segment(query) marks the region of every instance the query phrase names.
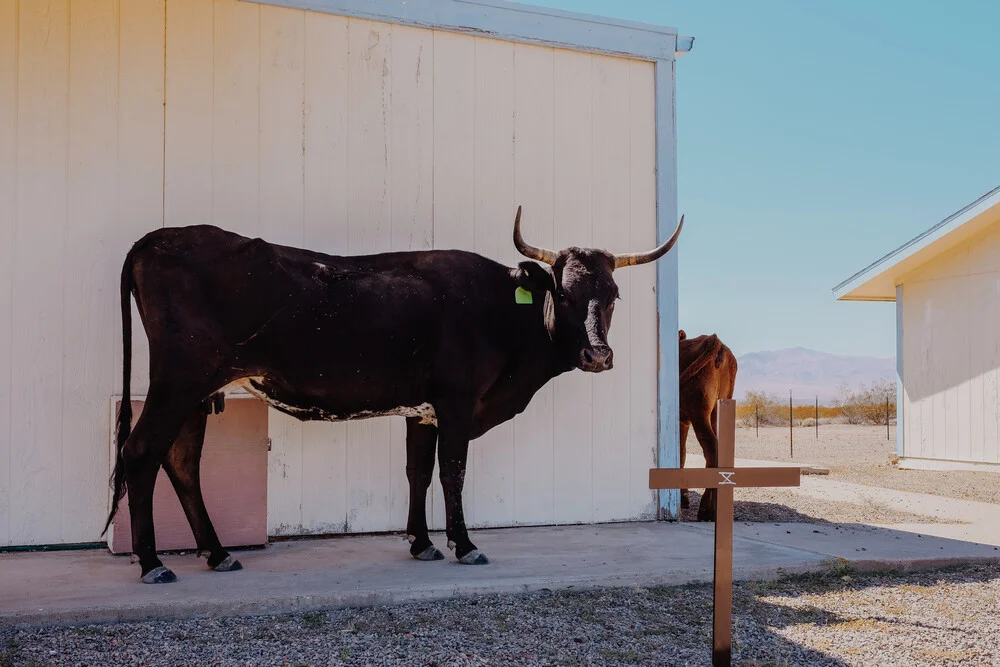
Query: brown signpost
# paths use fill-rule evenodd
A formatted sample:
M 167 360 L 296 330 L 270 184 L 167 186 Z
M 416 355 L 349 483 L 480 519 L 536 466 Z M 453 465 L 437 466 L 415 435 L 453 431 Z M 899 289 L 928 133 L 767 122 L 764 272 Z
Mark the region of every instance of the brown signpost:
M 665 469 L 655 468 L 650 470 L 649 489 L 700 488 L 717 489 L 715 533 L 714 566 L 713 667 L 730 666 L 731 660 L 733 533 L 733 488 L 738 487 L 759 487 L 800 486 L 800 467 L 769 467 L 735 468 L 735 441 L 736 401 L 729 399 L 718 400 L 716 431 L 718 438 L 718 468 Z

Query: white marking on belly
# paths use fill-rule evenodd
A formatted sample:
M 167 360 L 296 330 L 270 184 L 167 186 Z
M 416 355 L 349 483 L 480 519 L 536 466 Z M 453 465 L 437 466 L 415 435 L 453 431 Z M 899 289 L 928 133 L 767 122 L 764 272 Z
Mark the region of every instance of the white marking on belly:
M 416 406 L 403 406 L 385 411 L 364 411 L 342 415 L 336 415 L 313 409 L 306 409 L 285 404 L 267 395 L 250 381 L 256 382 L 258 385 L 264 383 L 264 377 L 246 377 L 235 381 L 224 387 L 219 391 L 224 391 L 240 388 L 275 408 L 286 412 L 292 415 L 335 422 L 356 420 L 387 416 L 420 417 L 420 424 L 431 425 L 437 425 L 437 419 L 434 407 L 429 403 L 423 403 Z

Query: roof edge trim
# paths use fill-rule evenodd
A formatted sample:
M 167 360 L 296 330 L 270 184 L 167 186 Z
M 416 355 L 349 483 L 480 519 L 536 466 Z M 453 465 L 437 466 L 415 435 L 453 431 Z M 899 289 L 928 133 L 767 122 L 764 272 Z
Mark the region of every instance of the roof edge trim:
M 896 264 L 926 247 L 967 222 L 980 213 L 996 204 L 1000 204 L 1000 185 L 993 189 L 944 219 L 914 238 L 854 274 L 833 288 L 834 299 L 840 300 L 851 291 Z
M 670 60 L 692 48 L 693 37 L 678 38 L 675 28 L 560 10 L 500 0 L 241 0 L 247 2 L 290 8 L 489 37 L 510 41 L 529 43 L 653 61 Z

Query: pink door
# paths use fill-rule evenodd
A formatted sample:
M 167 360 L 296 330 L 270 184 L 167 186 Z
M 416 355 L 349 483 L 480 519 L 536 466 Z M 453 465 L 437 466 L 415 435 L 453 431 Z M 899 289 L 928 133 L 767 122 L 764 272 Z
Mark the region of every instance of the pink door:
M 227 397 L 224 413 L 209 416 L 201 462 L 201 483 L 206 508 L 224 547 L 264 545 L 267 541 L 267 406 L 257 399 Z M 154 520 L 157 551 L 196 549 L 196 545 L 191 529 L 166 472 L 160 469 L 154 492 Z M 111 532 L 110 549 L 115 554 L 131 553 L 130 517 L 126 493 L 119 506 Z M 141 412 L 143 401 L 132 401 L 134 422 Z M 115 413 L 121 402 L 116 402 Z

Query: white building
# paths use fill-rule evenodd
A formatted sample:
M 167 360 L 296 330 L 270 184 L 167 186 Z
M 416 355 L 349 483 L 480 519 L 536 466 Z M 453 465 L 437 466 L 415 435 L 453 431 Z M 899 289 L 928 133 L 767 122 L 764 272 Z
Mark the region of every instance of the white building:
M 890 301 L 896 302 L 898 387 L 897 392 L 897 440 L 901 466 L 914 468 L 981 469 L 1000 470 L 1000 272 L 1000 187 L 966 206 L 833 289 L 839 300 Z
M 511 264 L 519 259 L 510 239 L 514 210 L 523 204 L 525 237 L 542 246 L 591 245 L 617 252 L 653 247 L 677 225 L 673 60 L 693 42 L 668 29 L 491 0 L 0 0 L 0 546 L 96 542 L 108 509 L 112 409 L 120 388 L 121 340 L 117 277 L 132 242 L 155 227 L 209 223 L 268 240 L 339 253 L 463 247 Z M 656 264 L 620 272 L 623 297 L 611 334 L 617 368 L 600 376 L 572 373 L 542 389 L 524 414 L 472 443 L 465 497 L 469 527 L 648 519 L 657 516 L 657 496 L 647 488 L 649 467 L 677 465 L 677 249 Z M 263 406 L 270 446 L 244 449 L 262 457 L 252 492 L 265 509 L 268 535 L 396 530 L 405 527 L 407 499 L 403 421 L 397 417 L 342 424 L 298 422 Z M 146 338 L 134 316 L 133 396 L 140 399 L 148 384 Z M 226 520 L 213 511 L 212 479 L 231 478 L 236 462 L 223 458 L 205 482 L 206 502 L 225 541 Z M 432 491 L 433 527 L 444 528 L 440 485 Z M 666 515 L 677 512 L 677 490 L 659 495 Z M 174 495 L 161 476 L 156 498 Z

